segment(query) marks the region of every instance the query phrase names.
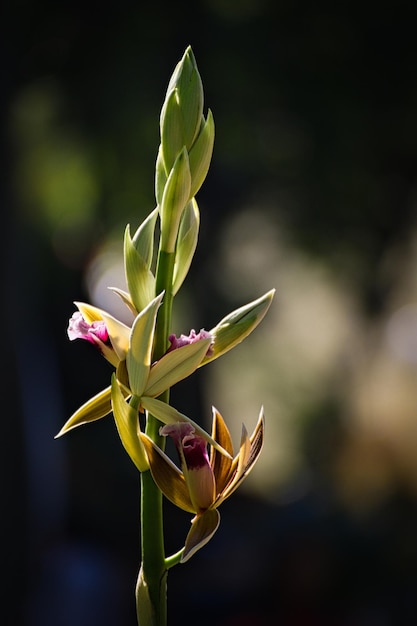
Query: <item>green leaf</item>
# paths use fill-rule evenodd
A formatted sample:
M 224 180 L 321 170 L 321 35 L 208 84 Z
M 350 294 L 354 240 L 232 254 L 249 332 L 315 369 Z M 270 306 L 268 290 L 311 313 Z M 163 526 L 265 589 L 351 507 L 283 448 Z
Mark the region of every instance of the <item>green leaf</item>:
M 126 358 L 126 363 L 129 379 L 129 385 L 133 395 L 140 397 L 145 389 L 151 365 L 152 350 L 157 313 L 163 297 L 163 293 L 151 301 L 149 305 L 139 313 L 134 322 L 131 330 L 129 347 Z
M 140 429 L 137 409 L 127 402 L 114 374 L 113 373 L 111 388 L 111 400 L 114 418 L 119 435 L 123 445 L 126 451 L 138 469 L 143 472 L 149 468 L 147 457 L 140 435 Z

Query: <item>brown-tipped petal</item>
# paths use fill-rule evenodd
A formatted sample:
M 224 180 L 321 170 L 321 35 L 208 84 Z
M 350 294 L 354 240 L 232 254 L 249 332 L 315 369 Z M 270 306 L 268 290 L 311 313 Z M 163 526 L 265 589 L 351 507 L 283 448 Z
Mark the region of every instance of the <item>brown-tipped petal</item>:
M 150 469 L 153 479 L 167 499 L 180 508 L 188 512 L 193 513 L 197 512 L 193 506 L 183 474 L 169 458 L 147 435 L 140 433 L 140 437 L 147 453 Z
M 247 465 L 245 472 L 245 475 L 248 475 L 260 454 L 263 446 L 264 438 L 265 422 L 263 410 L 262 406 L 260 413 L 257 424 L 250 438 L 251 446 L 250 453 Z
M 213 414 L 212 438 L 216 441 L 230 454 L 231 458 L 226 457 L 224 454 L 220 454 L 214 447 L 211 447 L 210 461 L 216 481 L 216 492 L 221 493 L 225 488 L 231 478 L 232 460 L 234 453 L 231 436 L 226 424 L 220 413 L 214 407 L 212 408 Z
M 208 509 L 202 514 L 194 518 L 192 522 L 191 528 L 186 538 L 184 550 L 181 560 L 182 564 L 194 555 L 194 554 L 210 540 L 216 531 L 220 523 L 220 515 L 217 509 Z
M 234 460 L 232 468 L 234 471 L 233 479 L 220 496 L 215 505 L 219 506 L 221 502 L 230 496 L 238 487 L 241 483 L 248 475 L 253 467 L 261 452 L 263 443 L 264 433 L 264 422 L 263 409 L 261 409 L 258 422 L 253 433 L 249 439 L 244 425 L 242 428 L 242 439 L 239 454 Z

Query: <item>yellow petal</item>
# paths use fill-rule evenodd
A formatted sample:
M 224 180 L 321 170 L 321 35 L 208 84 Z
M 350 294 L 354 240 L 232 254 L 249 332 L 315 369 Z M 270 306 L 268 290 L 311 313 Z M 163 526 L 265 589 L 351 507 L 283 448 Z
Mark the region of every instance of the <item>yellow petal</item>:
M 110 413 L 112 409 L 111 404 L 111 387 L 109 386 L 82 405 L 67 421 L 55 438 L 57 438 L 74 428 L 83 424 L 97 420 Z
M 186 511 L 192 513 L 196 512 L 192 504 L 184 478 L 183 474 L 162 450 L 144 433 L 140 433 L 140 437 L 147 453 L 150 469 L 153 479 L 166 498 L 170 500 L 173 504 Z
M 212 538 L 220 523 L 220 515 L 217 509 L 208 509 L 202 514 L 195 517 L 192 522 L 191 528 L 186 538 L 184 550 L 181 560 L 182 563 L 188 560 L 192 556 Z

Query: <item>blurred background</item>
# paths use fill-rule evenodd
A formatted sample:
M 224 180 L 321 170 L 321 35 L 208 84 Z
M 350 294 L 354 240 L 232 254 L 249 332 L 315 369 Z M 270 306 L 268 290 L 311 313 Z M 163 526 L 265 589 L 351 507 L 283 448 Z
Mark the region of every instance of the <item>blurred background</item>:
M 416 4 L 401 0 L 394 5 L 268 0 L 203 0 L 163 3 L 120 2 L 108 5 L 22 0 L 3 4 L 0 44 L 2 71 L 0 95 L 2 130 L 0 179 L 2 279 L 3 422 L 1 455 L 3 572 L 1 621 L 4 626 L 135 626 L 134 590 L 140 554 L 138 474 L 120 444 L 111 416 L 53 440 L 73 411 L 108 384 L 111 368 L 86 342 L 69 342 L 65 331 L 77 299 L 117 312 L 119 304 L 106 286 L 123 286 L 122 237 L 127 222 L 134 230 L 154 207 L 154 168 L 159 139 L 159 115 L 170 75 L 188 44 L 192 46 L 217 128 L 212 168 L 198 198 L 202 219 L 199 244 L 192 269 L 178 297 L 175 332 L 211 327 L 231 310 L 276 287 L 276 298 L 265 321 L 242 345 L 174 389 L 174 406 L 208 426 L 213 404 L 223 414 L 238 445 L 242 421 L 251 431 L 264 404 L 268 434 L 261 460 L 240 490 L 221 507 L 222 523 L 213 541 L 189 562 L 170 571 L 168 586 L 170 625 L 263 626 L 406 626 L 417 621 L 417 145 Z M 182 547 L 190 517 L 166 504 L 166 540 L 168 553 Z

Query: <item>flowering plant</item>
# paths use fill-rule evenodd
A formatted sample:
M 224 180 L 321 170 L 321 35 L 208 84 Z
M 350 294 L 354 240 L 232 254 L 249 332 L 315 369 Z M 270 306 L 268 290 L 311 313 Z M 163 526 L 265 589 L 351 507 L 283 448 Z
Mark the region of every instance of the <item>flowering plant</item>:
M 243 426 L 239 453 L 235 456 L 230 434 L 222 415 L 214 407 L 212 431 L 208 433 L 196 422 L 170 405 L 169 392 L 171 387 L 236 346 L 254 330 L 269 309 L 274 293 L 274 289 L 227 315 L 212 329 L 177 336 L 171 332 L 171 319 L 174 299 L 188 273 L 197 244 L 200 216 L 195 196 L 207 175 L 214 145 L 214 123 L 211 111 L 203 116 L 203 88 L 192 50 L 189 46 L 171 76 L 160 118 L 161 141 L 156 162 L 155 191 L 157 205 L 132 236 L 128 225 L 124 235 L 124 259 L 127 290 L 113 289 L 133 315 L 133 324 L 128 326 L 105 311 L 86 303 L 76 302 L 77 310 L 70 319 L 68 331 L 69 340 L 84 339 L 94 345 L 114 368 L 110 384 L 80 407 L 67 421 L 57 436 L 81 425 L 113 414 L 121 442 L 141 475 L 141 563 L 136 589 L 137 618 L 139 626 L 164 626 L 167 620 L 166 597 L 167 572 L 175 565 L 186 561 L 211 539 L 220 523 L 218 508 L 235 490 L 253 467 L 261 451 L 264 431 L 264 418 L 262 408 L 254 433 L 249 437 Z M 165 556 L 162 503 L 163 496 L 194 516 L 183 546 L 176 554 Z M 164 452 L 166 436 L 172 437 L 178 452 L 179 467 Z M 156 263 L 153 265 L 155 241 L 157 245 Z

